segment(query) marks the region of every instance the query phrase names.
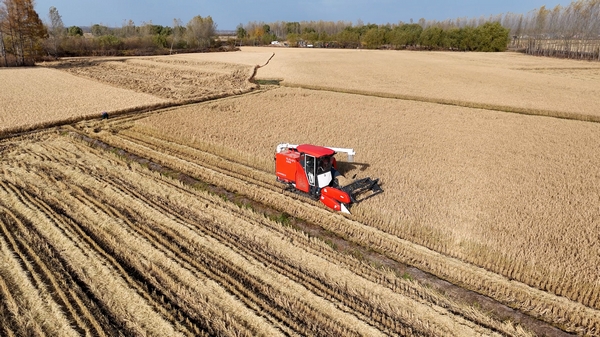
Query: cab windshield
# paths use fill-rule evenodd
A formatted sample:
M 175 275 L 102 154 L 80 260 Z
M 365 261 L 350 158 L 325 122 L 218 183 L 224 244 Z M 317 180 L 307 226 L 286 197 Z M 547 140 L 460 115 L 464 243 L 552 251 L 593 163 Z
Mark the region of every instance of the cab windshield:
M 332 163 L 332 159 L 331 156 L 323 156 L 325 157 L 320 157 L 318 160 L 317 170 L 317 174 L 328 172 L 331 170 Z

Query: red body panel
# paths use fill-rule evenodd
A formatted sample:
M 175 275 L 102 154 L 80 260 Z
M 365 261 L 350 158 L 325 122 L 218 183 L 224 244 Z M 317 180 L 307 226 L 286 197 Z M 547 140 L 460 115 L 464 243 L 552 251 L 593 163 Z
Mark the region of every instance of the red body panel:
M 332 198 L 325 195 L 321 194 L 320 201 L 328 207 L 334 210 L 338 211 L 342 210 L 341 209 L 340 203 Z
M 298 151 L 318 158 L 324 156 L 332 155 L 336 152 L 326 147 L 324 147 L 306 144 L 296 146 Z
M 331 187 L 324 187 L 321 191 L 321 195 L 324 195 L 337 201 L 343 203 L 350 203 L 351 201 L 350 197 L 347 192 Z
M 276 177 L 285 182 L 291 183 L 295 182 L 296 178 L 296 170 L 299 165 L 298 161 L 300 156 L 299 152 L 287 150 L 280 153 L 276 153 L 276 159 L 275 157 L 276 165 Z
M 297 189 L 304 192 L 309 193 L 309 184 L 308 179 L 304 170 L 304 169 L 298 161 L 296 164 L 295 181 L 296 185 L 296 189 Z

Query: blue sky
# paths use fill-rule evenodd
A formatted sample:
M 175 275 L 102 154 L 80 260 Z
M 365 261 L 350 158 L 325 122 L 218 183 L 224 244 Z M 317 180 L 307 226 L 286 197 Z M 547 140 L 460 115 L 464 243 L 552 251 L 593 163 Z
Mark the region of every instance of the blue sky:
M 524 14 L 543 5 L 552 8 L 557 5 L 568 6 L 571 0 L 496 0 L 492 1 L 482 0 L 349 0 L 309 0 L 301 1 L 281 0 L 277 1 L 257 0 L 252 1 L 240 0 L 175 0 L 171 1 L 159 0 L 35 0 L 35 7 L 41 19 L 47 22 L 49 9 L 52 5 L 57 8 L 66 26 L 89 26 L 96 23 L 118 28 L 127 20 L 133 20 L 136 25 L 151 21 L 155 24 L 172 26 L 174 18 L 181 19 L 184 24 L 196 15 L 211 16 L 217 25 L 217 30 L 234 30 L 239 23 L 245 24 L 251 21 L 265 22 L 286 21 L 348 21 L 354 23 L 361 19 L 364 23 L 384 24 L 388 23 L 409 22 L 411 18 L 416 22 L 421 18 L 428 20 L 443 20 L 464 17 L 470 18 L 511 12 Z

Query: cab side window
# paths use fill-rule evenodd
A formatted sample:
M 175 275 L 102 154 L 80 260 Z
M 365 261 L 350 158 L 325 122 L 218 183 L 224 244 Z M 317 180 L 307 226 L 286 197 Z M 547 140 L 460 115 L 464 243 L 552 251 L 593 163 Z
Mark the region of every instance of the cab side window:
M 310 156 L 306 154 L 306 159 L 305 172 L 306 172 L 309 183 L 313 187 L 315 183 L 315 168 L 316 162 L 315 157 Z

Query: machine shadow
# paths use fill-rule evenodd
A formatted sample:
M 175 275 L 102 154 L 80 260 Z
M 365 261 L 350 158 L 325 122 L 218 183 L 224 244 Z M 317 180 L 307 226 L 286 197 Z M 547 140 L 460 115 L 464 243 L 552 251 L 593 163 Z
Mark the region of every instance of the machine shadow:
M 366 177 L 356 180 L 357 172 L 350 177 L 345 175 L 348 173 L 356 170 L 363 172 L 367 170 L 370 166 L 370 164 L 362 163 L 338 161 L 337 169 L 341 176 L 336 179 L 336 183 L 344 190 L 351 194 L 353 203 L 358 203 L 371 198 L 383 192 L 382 185 L 378 179 L 371 179 L 370 177 Z
M 337 164 L 337 170 L 340 174 L 345 176 L 346 174 L 347 173 L 353 170 L 357 169 L 362 172 L 369 168 L 371 165 L 366 163 L 346 162 L 342 161 L 338 161 Z M 349 177 L 347 178 L 351 178 L 353 177 Z

